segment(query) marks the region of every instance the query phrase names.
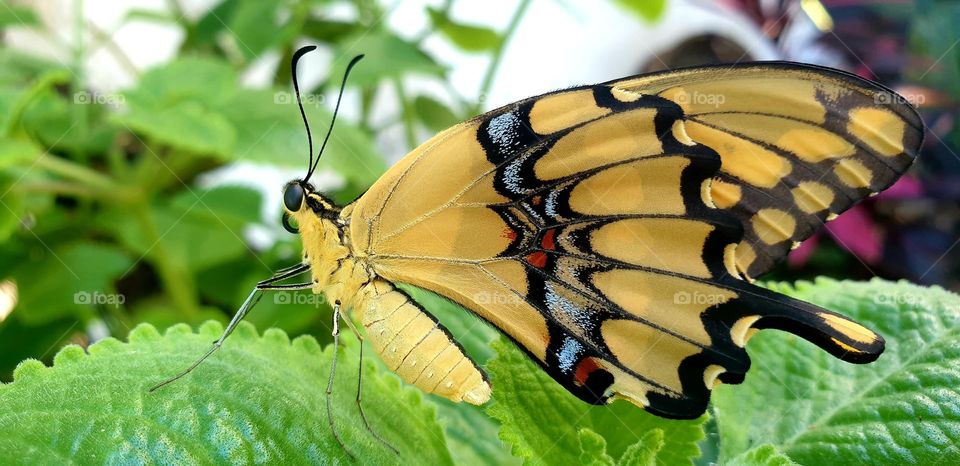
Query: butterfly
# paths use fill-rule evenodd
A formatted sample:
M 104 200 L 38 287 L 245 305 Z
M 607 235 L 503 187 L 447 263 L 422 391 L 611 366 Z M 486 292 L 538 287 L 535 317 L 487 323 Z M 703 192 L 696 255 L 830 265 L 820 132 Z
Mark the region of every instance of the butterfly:
M 498 108 L 439 133 L 400 160 L 354 202 L 340 207 L 308 183 L 317 166 L 306 116 L 310 158 L 307 175 L 284 186 L 284 225 L 303 239 L 303 261 L 259 283 L 207 357 L 216 350 L 265 290 L 309 289 L 334 301 L 334 335 L 343 312 L 347 325 L 362 324 L 365 337 L 389 369 L 424 392 L 479 405 L 490 399 L 491 382 L 438 321 L 395 284 L 410 284 L 442 295 L 489 322 L 527 352 L 556 382 L 586 402 L 600 404 L 623 398 L 660 417 L 693 419 L 705 412 L 713 387 L 741 383 L 751 364 L 744 345 L 758 329 L 777 329 L 798 335 L 845 362 L 870 363 L 885 349 L 882 336 L 841 315 L 753 284 L 753 280 L 767 271 L 824 224 L 859 201 L 889 187 L 912 165 L 922 143 L 925 128 L 915 109 L 894 91 L 851 74 L 817 66 L 783 62 L 761 62 L 671 70 L 547 93 Z M 285 285 L 278 282 L 309 272 L 310 282 Z M 311 46 L 293 55 L 293 84 L 299 100 L 295 63 Z M 342 86 L 359 56 L 348 65 Z M 332 122 L 319 153 L 329 140 Z

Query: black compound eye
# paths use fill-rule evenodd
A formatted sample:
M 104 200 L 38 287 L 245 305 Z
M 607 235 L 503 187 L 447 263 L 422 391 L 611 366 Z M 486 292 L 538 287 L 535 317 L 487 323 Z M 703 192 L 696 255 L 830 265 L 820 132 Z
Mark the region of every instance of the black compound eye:
M 304 193 L 303 187 L 299 183 L 293 182 L 286 186 L 284 193 L 284 204 L 287 210 L 291 212 L 295 212 L 299 211 L 303 203 Z

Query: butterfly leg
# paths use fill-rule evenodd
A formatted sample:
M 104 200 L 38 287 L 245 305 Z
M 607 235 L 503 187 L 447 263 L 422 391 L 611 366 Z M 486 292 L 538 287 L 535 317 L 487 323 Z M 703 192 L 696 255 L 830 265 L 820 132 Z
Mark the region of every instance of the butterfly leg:
M 328 423 L 331 431 L 338 444 L 350 457 L 355 459 L 353 455 L 345 445 L 337 431 L 334 423 L 332 411 L 332 396 L 334 379 L 336 371 L 337 360 L 339 345 L 340 302 L 338 301 L 334 304 L 333 315 L 332 329 L 333 345 L 333 354 L 330 373 L 326 390 L 326 407 Z
M 271 277 L 258 283 L 248 296 L 221 335 L 213 344 L 210 349 L 186 369 L 178 374 L 150 388 L 148 392 L 153 392 L 171 383 L 180 379 L 190 373 L 217 350 L 221 347 L 226 338 L 231 334 L 247 314 L 259 301 L 262 297 L 262 292 L 269 290 L 291 290 L 311 288 L 313 283 L 281 285 L 274 285 L 277 282 L 300 274 L 310 269 L 308 264 L 299 264 L 275 272 Z
M 395 454 L 399 455 L 399 451 L 393 446 L 381 437 L 376 431 L 371 428 L 362 405 L 362 386 L 363 364 L 364 338 L 352 321 L 351 317 L 348 315 L 343 317 L 348 326 L 357 338 L 360 344 L 359 355 L 358 383 L 357 386 L 356 403 L 366 428 L 374 438 L 392 450 Z

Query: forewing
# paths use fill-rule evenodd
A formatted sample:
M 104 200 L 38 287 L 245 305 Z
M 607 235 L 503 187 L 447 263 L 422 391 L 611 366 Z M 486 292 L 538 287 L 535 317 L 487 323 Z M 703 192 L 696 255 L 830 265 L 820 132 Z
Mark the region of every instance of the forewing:
M 732 213 L 745 227 L 745 236 L 737 251 L 737 267 L 750 278 L 760 276 L 783 258 L 794 247 L 818 230 L 822 225 L 867 196 L 888 188 L 912 163 L 920 149 L 924 133 L 923 124 L 913 107 L 901 96 L 880 85 L 843 72 L 793 63 L 761 63 L 732 67 L 719 66 L 630 78 L 607 83 L 622 92 L 658 95 L 677 103 L 684 110 L 686 131 L 692 139 L 719 152 L 722 168 L 710 191 L 715 205 Z

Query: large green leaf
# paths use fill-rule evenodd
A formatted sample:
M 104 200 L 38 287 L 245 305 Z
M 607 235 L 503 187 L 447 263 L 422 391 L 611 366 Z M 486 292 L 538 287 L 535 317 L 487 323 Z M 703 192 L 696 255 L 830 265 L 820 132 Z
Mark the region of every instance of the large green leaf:
M 720 432 L 721 460 L 728 460 L 760 444 L 771 444 L 800 464 L 960 464 L 960 298 L 939 288 L 923 288 L 903 282 L 892 283 L 879 280 L 863 283 L 819 279 L 814 283 L 800 282 L 796 286 L 772 285 L 774 289 L 842 313 L 867 324 L 886 337 L 886 351 L 875 363 L 860 366 L 843 363 L 796 336 L 768 331 L 753 337 L 747 347 L 754 366 L 742 386 L 721 386 L 714 393 L 714 405 Z
M 194 335 L 186 325 L 174 326 L 163 337 L 151 326 L 141 325 L 131 333 L 128 345 L 109 338 L 90 347 L 88 356 L 80 347 L 68 346 L 57 355 L 52 369 L 30 359 L 17 367 L 14 383 L 0 386 L 0 457 L 36 464 L 59 463 L 69 457 L 90 464 L 202 464 L 221 463 L 326 464 L 351 463 L 333 437 L 327 423 L 324 391 L 333 348 L 322 351 L 313 338 L 299 337 L 291 343 L 285 333 L 270 329 L 260 338 L 252 326 L 243 323 L 218 353 L 187 377 L 152 394 L 146 389 L 202 354 L 221 331 L 221 324 L 207 323 Z M 402 387 L 395 376 L 374 371 L 372 365 L 365 368 L 364 382 L 365 408 L 372 427 L 401 452 L 398 457 L 375 439 L 364 427 L 354 403 L 358 346 L 352 336 L 344 339 L 334 393 L 333 414 L 340 436 L 360 464 L 393 464 L 400 462 L 443 465 L 452 463 L 433 409 L 415 389 Z
M 505 340 L 494 343 L 498 356 L 486 366 L 492 378 L 494 403 L 487 411 L 502 423 L 501 438 L 513 445 L 513 453 L 524 458 L 528 464 L 571 464 L 596 461 L 602 463 L 618 460 L 633 462 L 635 458 L 650 457 L 642 451 L 651 448 L 660 464 L 691 464 L 691 459 L 701 454 L 697 444 L 704 436 L 702 426 L 706 417 L 691 421 L 668 420 L 656 417 L 625 401 L 619 401 L 607 406 L 591 406 L 578 399 L 554 381 L 529 359 L 527 355 Z M 662 434 L 664 445 L 648 445 Z M 598 446 L 597 437 L 603 440 L 603 449 Z M 645 435 L 658 429 L 661 434 Z

